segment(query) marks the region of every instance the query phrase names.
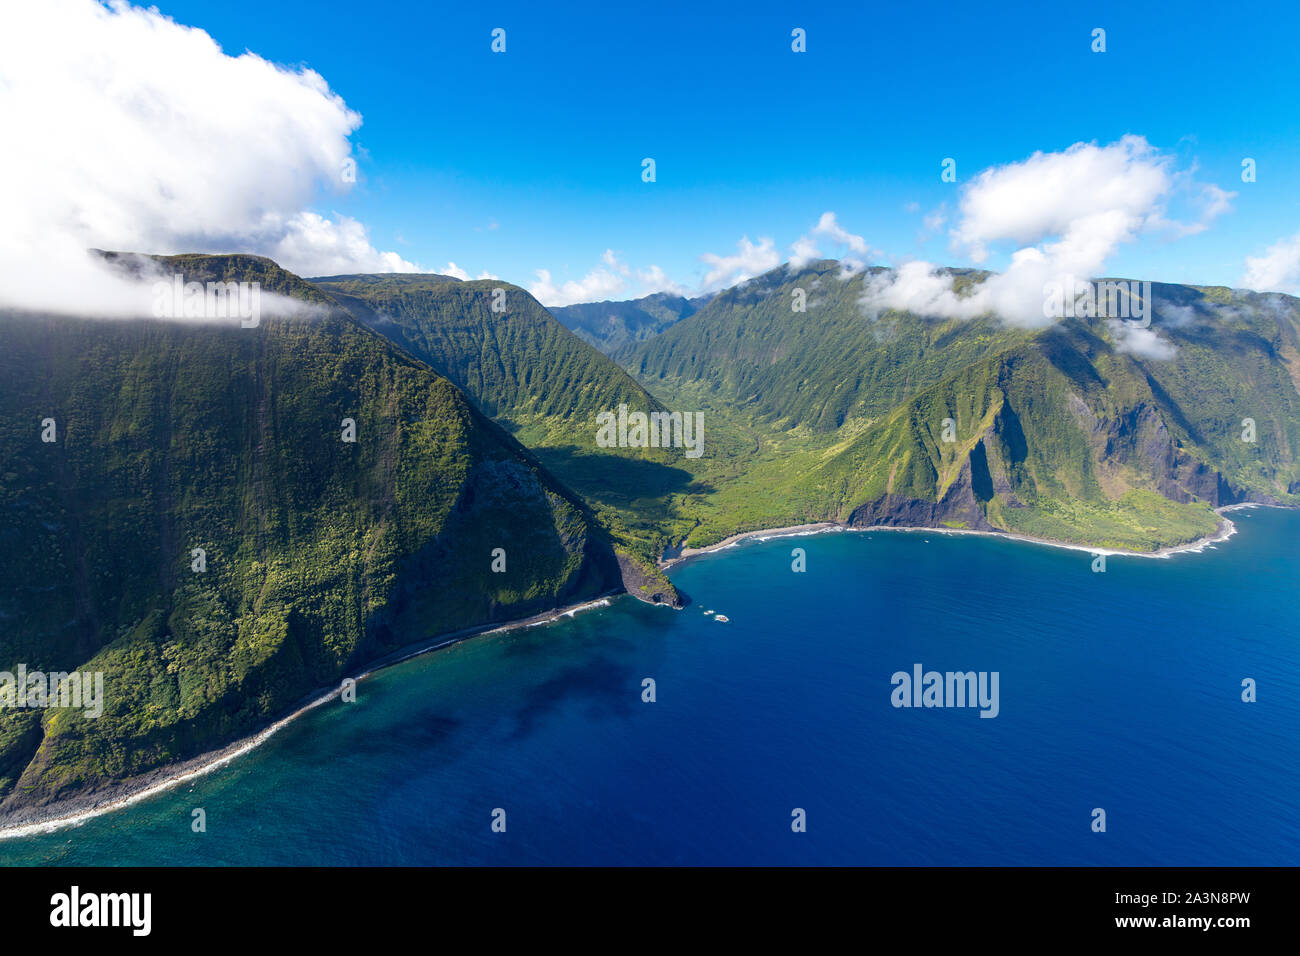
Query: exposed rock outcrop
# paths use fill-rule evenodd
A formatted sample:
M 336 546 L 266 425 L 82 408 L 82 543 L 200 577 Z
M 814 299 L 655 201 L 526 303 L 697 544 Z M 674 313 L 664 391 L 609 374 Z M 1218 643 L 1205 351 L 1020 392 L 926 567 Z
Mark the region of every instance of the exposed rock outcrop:
M 623 585 L 627 593 L 640 600 L 652 604 L 663 604 L 679 609 L 685 606 L 686 600 L 676 589 L 670 580 L 659 569 L 646 566 L 642 561 L 624 551 L 618 550 L 616 554 Z
M 969 458 L 940 501 L 930 502 L 888 493 L 876 500 L 858 507 L 850 515 L 846 523 L 851 527 L 893 526 L 912 527 L 933 527 L 952 526 L 973 530 L 990 531 L 997 530 L 987 521 L 972 479 L 972 464 Z M 986 469 L 980 483 L 988 481 L 990 489 L 992 485 Z

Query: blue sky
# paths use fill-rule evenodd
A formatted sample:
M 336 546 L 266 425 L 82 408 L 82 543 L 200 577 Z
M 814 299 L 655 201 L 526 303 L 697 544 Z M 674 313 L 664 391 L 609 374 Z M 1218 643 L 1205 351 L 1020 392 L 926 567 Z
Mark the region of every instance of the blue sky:
M 697 289 L 709 268 L 702 254 L 734 255 L 739 240 L 770 238 L 782 260 L 825 211 L 871 246 L 870 260 L 886 265 L 914 257 L 941 264 L 969 265 L 969 251 L 949 245 L 961 191 L 978 172 L 1085 142 L 1112 144 L 1128 133 L 1143 137 L 1181 175 L 1237 194 L 1204 231 L 1180 237 L 1157 229 L 1120 245 L 1106 263 L 1108 274 L 1211 284 L 1239 284 L 1246 260 L 1300 230 L 1300 166 L 1294 48 L 1299 16 L 1282 5 L 1181 4 L 1161 11 L 1130 4 L 823 4 L 808 12 L 796 4 L 570 4 L 560 13 L 540 4 L 257 2 L 160 0 L 161 13 L 208 32 L 231 57 L 249 50 L 278 64 L 314 69 L 364 122 L 350 137 L 359 159 L 359 182 L 349 190 L 328 189 L 312 198 L 310 209 L 361 221 L 374 247 L 435 270 L 452 261 L 472 275 L 485 271 L 528 287 L 545 268 L 556 282 L 583 279 L 610 249 L 629 272 L 628 297 L 637 291 L 636 270 L 657 266 L 684 288 Z M 923 241 L 922 219 L 942 207 L 945 224 Z M 1016 243 L 999 243 L 984 265 L 1001 269 Z M 507 29 L 507 53 L 489 51 L 492 28 Z M 1258 182 L 1241 182 L 1242 157 L 1258 161 Z M 940 182 L 940 162 L 956 159 L 958 183 Z M 1189 221 L 1196 214 L 1172 194 L 1169 215 Z M 793 27 L 807 30 L 807 53 L 790 51 Z M 656 159 L 657 182 L 641 182 L 642 158 Z M 1106 53 L 1090 51 L 1094 27 L 1106 29 Z

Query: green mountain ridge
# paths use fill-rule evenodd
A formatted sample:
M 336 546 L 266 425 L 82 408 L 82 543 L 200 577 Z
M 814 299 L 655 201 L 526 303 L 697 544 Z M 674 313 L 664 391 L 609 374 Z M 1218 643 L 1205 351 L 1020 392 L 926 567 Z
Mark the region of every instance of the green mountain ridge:
M 551 307 L 549 311 L 558 321 L 605 354 L 620 361 L 639 343 L 661 333 L 676 322 L 693 314 L 710 296 L 687 297 L 661 291 L 630 301 L 607 301 Z
M 779 268 L 703 301 L 609 359 L 516 285 L 425 275 L 349 275 L 303 280 L 256 256 L 106 257 L 138 272 L 153 262 L 195 281 L 250 281 L 313 307 L 310 317 L 263 316 L 260 325 L 0 315 L 0 572 L 11 585 L 0 596 L 0 669 L 103 671 L 107 701 L 99 720 L 62 710 L 0 709 L 0 820 L 17 821 L 58 802 L 83 800 L 261 729 L 305 696 L 412 642 L 549 610 L 622 588 L 645 601 L 682 605 L 656 559 L 744 531 L 814 522 L 999 531 L 1143 553 L 1209 536 L 1220 524 L 1213 508 L 1247 501 L 1300 505 L 1300 299 L 1235 290 L 1152 283 L 1152 329 L 1164 351 L 1135 348 L 1125 328 L 1101 319 L 1067 319 L 1047 328 L 1021 329 L 992 316 L 956 321 L 879 310 L 864 301 L 864 283 L 886 270 L 846 275 L 834 260 Z M 597 448 L 595 415 L 618 407 L 703 414 L 704 457 L 687 459 L 679 449 Z M 987 273 L 951 270 L 963 290 L 975 287 Z M 353 419 L 357 441 L 342 440 L 343 419 Z M 47 418 L 55 420 L 57 441 L 41 441 Z M 491 569 L 500 548 L 507 570 Z
M 313 285 L 355 313 L 369 327 L 391 339 L 461 387 L 485 413 L 533 444 L 547 444 L 551 438 L 592 440 L 595 415 L 623 403 L 650 411 L 664 408 L 615 363 L 573 335 L 525 290 L 498 280 L 456 281 L 418 281 L 426 277 L 376 275 L 314 279 Z M 500 312 L 494 311 L 494 295 L 500 292 Z
M 312 284 L 359 317 L 366 324 L 461 387 L 483 413 L 511 431 L 551 472 L 589 501 L 645 576 L 658 577 L 656 560 L 667 542 L 650 503 L 690 480 L 681 449 L 596 447 L 597 416 L 623 406 L 646 413 L 667 411 L 666 407 L 609 358 L 571 332 L 525 290 L 500 280 L 446 281 L 417 276 L 372 275 L 314 279 Z
M 585 503 L 442 376 L 368 329 L 303 280 L 253 256 L 181 256 L 156 260 L 196 281 L 247 281 L 321 307 L 319 317 L 283 319 L 264 314 L 259 325 L 7 315 L 1 318 L 0 508 L 7 517 L 0 535 L 0 572 L 9 583 L 0 597 L 0 670 L 103 671 L 106 703 L 98 720 L 60 709 L 0 709 L 0 816 L 86 795 L 257 731 L 305 696 L 401 645 L 478 625 L 522 617 L 610 592 L 629 579 L 614 542 Z M 56 442 L 40 440 L 45 419 L 55 420 Z M 355 421 L 356 442 L 343 441 L 344 418 Z M 505 552 L 505 572 L 491 570 L 497 548 Z
M 1300 504 L 1300 303 L 1293 297 L 1153 283 L 1154 330 L 1175 347 L 1171 359 L 1144 358 L 1126 351 L 1106 319 L 1069 319 L 1045 329 L 1019 329 L 993 317 L 949 321 L 863 307 L 864 280 L 886 270 L 842 278 L 838 262 L 822 261 L 797 270 L 784 266 L 720 294 L 694 314 L 639 346 L 624 364 L 646 387 L 679 408 L 706 401 L 732 409 L 732 423 L 751 440 L 729 465 L 716 461 L 703 466 L 701 481 L 726 471 L 734 476 L 708 494 L 679 500 L 687 546 L 705 546 L 737 531 L 829 520 L 860 526 L 886 524 L 999 530 L 1094 546 L 1147 552 L 1209 535 L 1219 523 L 1211 508 L 1241 501 Z M 954 269 L 959 285 L 982 282 L 985 274 Z M 1255 420 L 1256 441 L 1240 440 L 1247 418 Z M 796 288 L 806 294 L 807 312 L 792 310 Z M 943 441 L 944 419 L 952 419 L 951 441 Z

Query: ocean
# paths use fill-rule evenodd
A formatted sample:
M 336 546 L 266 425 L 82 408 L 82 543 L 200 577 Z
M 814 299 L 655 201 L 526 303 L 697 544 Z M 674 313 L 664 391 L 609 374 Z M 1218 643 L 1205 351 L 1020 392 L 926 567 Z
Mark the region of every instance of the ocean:
M 393 666 L 359 683 L 356 703 L 333 700 L 290 724 L 257 749 L 207 776 L 70 829 L 0 841 L 0 864 L 114 865 L 259 864 L 279 865 L 485 864 L 1300 865 L 1300 512 L 1252 508 L 1231 513 L 1239 533 L 1205 550 L 1158 560 L 1113 555 L 1099 574 L 1085 552 L 992 538 L 920 532 L 837 532 L 748 542 L 677 565 L 670 576 L 693 602 L 680 612 L 626 599 L 555 623 L 481 637 Z M 927 671 L 998 674 L 997 717 L 981 717 L 979 707 L 896 707 L 893 674 Z M 792 571 L 794 548 L 804 549 L 805 572 Z M 1256 701 L 1242 700 L 1246 679 L 1254 681 Z M 207 826 L 195 833 L 196 808 Z

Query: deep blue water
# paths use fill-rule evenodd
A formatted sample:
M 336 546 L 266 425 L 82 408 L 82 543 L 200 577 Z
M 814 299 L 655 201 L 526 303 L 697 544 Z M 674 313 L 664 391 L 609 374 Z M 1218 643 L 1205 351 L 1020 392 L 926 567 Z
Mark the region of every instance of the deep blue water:
M 331 702 L 290 725 L 258 750 L 206 778 L 72 829 L 0 843 L 0 863 L 109 864 L 1086 864 L 1161 865 L 1300 864 L 1300 614 L 1300 513 L 1257 509 L 1233 514 L 1239 535 L 1209 551 L 1162 560 L 1110 557 L 1105 574 L 1093 573 L 1086 553 L 984 538 L 915 533 L 840 533 L 752 542 L 680 565 L 671 576 L 696 602 L 681 613 L 624 599 L 570 621 L 472 640 L 381 672 L 360 684 L 358 703 Z M 919 662 L 928 669 L 999 671 L 1000 714 L 983 720 L 975 709 L 895 709 L 890 676 Z M 807 550 L 807 573 L 791 572 L 793 547 Z M 206 809 L 207 833 L 190 831 L 194 807 Z M 656 679 L 657 702 L 641 702 L 644 677 Z M 1090 830 L 1095 807 L 1107 811 L 1107 833 Z M 807 833 L 791 832 L 792 809 L 807 813 Z M 1258 702 L 1240 700 L 1246 676 L 1258 684 Z M 506 833 L 491 832 L 491 814 L 506 810 Z M 702 613 L 707 607 L 731 617 L 723 624 Z

